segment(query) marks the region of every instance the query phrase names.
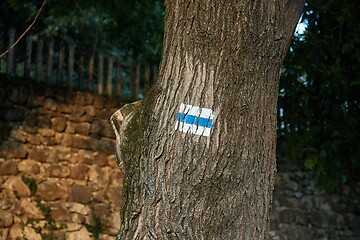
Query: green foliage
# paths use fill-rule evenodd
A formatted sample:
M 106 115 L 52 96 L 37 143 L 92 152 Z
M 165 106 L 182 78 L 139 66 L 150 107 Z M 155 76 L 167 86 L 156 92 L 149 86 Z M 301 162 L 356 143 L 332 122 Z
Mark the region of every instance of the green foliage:
M 96 215 L 94 211 L 93 210 L 91 214 L 94 222 L 94 225 L 92 225 L 85 223 L 85 226 L 87 229 L 92 235 L 95 240 L 99 240 L 100 239 L 100 235 L 104 230 L 104 226 L 102 222 L 101 221 L 100 217 Z
M 30 191 L 32 197 L 33 196 L 36 194 L 37 189 L 37 185 L 35 179 L 31 178 L 29 178 L 23 175 L 22 177 L 22 181 L 27 185 Z
M 313 172 L 319 185 L 329 190 L 336 190 L 341 183 L 351 183 L 359 180 L 358 173 L 360 169 L 360 148 L 358 147 L 360 139 L 360 67 L 360 50 L 359 46 L 360 40 L 360 20 L 358 16 L 360 5 L 358 1 L 354 0 L 339 1 L 331 0 L 313 0 L 306 4 L 302 21 L 308 26 L 304 34 L 295 34 L 290 52 L 285 62 L 281 80 L 279 103 L 280 112 L 278 121 L 279 137 L 279 148 L 283 158 L 304 161 L 304 166 Z
M 35 179 L 26 177 L 27 176 L 22 176 L 22 180 L 28 187 L 31 193 L 31 196 L 35 198 L 36 207 L 41 211 L 44 217 L 43 219 L 37 219 L 29 218 L 26 224 L 30 224 L 35 231 L 36 233 L 40 234 L 42 239 L 45 240 L 52 240 L 56 239 L 54 232 L 54 231 L 59 229 L 66 228 L 66 224 L 62 224 L 60 228 L 57 227 L 54 220 L 51 215 L 51 208 L 48 206 L 42 203 L 41 197 L 37 194 L 36 195 L 37 185 Z M 45 225 L 43 227 L 36 225 L 41 221 L 39 220 L 43 220 L 45 221 Z
M 105 50 L 114 55 L 121 56 L 123 61 L 139 61 L 151 63 L 158 63 L 161 55 L 164 15 L 165 17 L 163 2 L 158 0 L 138 0 L 134 1 L 118 0 L 101 1 L 89 0 L 77 0 L 73 1 L 67 0 L 61 1 L 47 0 L 45 7 L 32 30 L 33 33 L 38 33 L 44 36 L 60 38 L 69 43 L 76 43 L 77 47 L 83 50 L 88 50 L 90 54 L 98 49 Z M 0 4 L 2 11 L 0 18 L 0 31 L 6 31 L 10 27 L 15 27 L 19 32 L 27 27 L 29 22 L 41 5 L 43 1 L 17 0 L 7 0 Z
M 21 30 L 25 29 L 27 27 L 29 20 L 34 14 L 36 10 L 37 5 L 33 1 L 11 0 L 5 0 L 0 3 L 1 10 L 0 19 L 0 28 L 11 27 L 15 27 L 20 29 Z M 38 6 L 42 5 L 39 1 Z
M 36 207 L 43 213 L 44 219 L 46 222 L 45 229 L 52 231 L 57 229 L 57 228 L 53 219 L 51 215 L 51 209 L 49 206 L 45 205 L 41 202 L 41 198 L 37 195 L 35 197 Z
M 140 59 L 145 59 L 151 62 L 156 62 L 160 59 L 161 55 L 163 33 L 165 12 L 164 10 L 163 1 L 151 0 L 139 0 L 135 1 L 115 1 L 110 13 L 114 18 L 114 27 L 119 30 L 112 33 L 114 39 L 113 43 L 117 43 L 127 49 L 131 49 L 133 55 Z

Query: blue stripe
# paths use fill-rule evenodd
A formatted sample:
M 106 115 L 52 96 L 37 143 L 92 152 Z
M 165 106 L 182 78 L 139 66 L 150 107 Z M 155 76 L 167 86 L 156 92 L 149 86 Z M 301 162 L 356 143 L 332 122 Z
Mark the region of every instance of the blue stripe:
M 190 115 L 188 115 L 184 113 L 179 112 L 177 118 L 178 121 L 183 122 L 188 124 L 192 124 L 197 125 L 202 127 L 211 128 L 212 124 L 212 119 L 206 118 L 202 118 L 198 116 Z

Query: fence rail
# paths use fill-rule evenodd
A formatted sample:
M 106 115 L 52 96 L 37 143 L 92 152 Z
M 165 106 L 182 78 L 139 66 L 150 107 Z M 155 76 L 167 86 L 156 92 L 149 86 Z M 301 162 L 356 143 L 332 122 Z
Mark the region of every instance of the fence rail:
M 26 81 L 35 81 L 59 87 L 66 87 L 71 91 L 84 91 L 93 92 L 110 97 L 119 97 L 135 99 L 140 98 L 144 95 L 144 89 L 151 85 L 157 77 L 158 73 L 158 66 L 147 64 L 123 64 L 118 56 L 106 55 L 101 49 L 93 53 L 82 50 L 80 46 L 62 41 L 57 39 L 46 39 L 29 33 L 26 38 L 19 42 L 15 47 L 10 49 L 6 57 L 0 58 L 0 73 L 5 73 L 8 78 L 21 77 Z M 0 32 L 0 49 L 9 49 L 15 41 L 16 37 L 16 29 L 10 29 L 8 33 Z

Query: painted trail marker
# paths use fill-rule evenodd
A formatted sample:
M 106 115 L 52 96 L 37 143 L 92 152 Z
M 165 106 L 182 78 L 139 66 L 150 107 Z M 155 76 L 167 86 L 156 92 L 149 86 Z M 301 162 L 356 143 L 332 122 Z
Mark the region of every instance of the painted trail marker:
M 209 137 L 213 121 L 213 110 L 206 108 L 202 108 L 192 105 L 188 105 L 181 103 L 178 115 L 176 120 L 175 129 L 178 129 L 183 132 L 187 132 L 193 134 Z

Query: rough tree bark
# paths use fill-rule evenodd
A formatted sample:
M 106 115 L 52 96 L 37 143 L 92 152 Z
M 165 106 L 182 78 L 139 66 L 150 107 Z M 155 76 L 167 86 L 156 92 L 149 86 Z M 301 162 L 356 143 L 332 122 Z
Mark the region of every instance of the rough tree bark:
M 167 13 L 165 27 L 164 52 L 159 80 L 143 103 L 128 105 L 113 115 L 112 121 L 118 140 L 118 156 L 123 162 L 124 177 L 123 204 L 121 212 L 122 224 L 117 239 L 268 239 L 269 221 L 276 166 L 275 158 L 276 130 L 276 109 L 280 66 L 295 26 L 299 18 L 304 0 L 233 0 L 206 0 L 188 1 L 166 0 Z

